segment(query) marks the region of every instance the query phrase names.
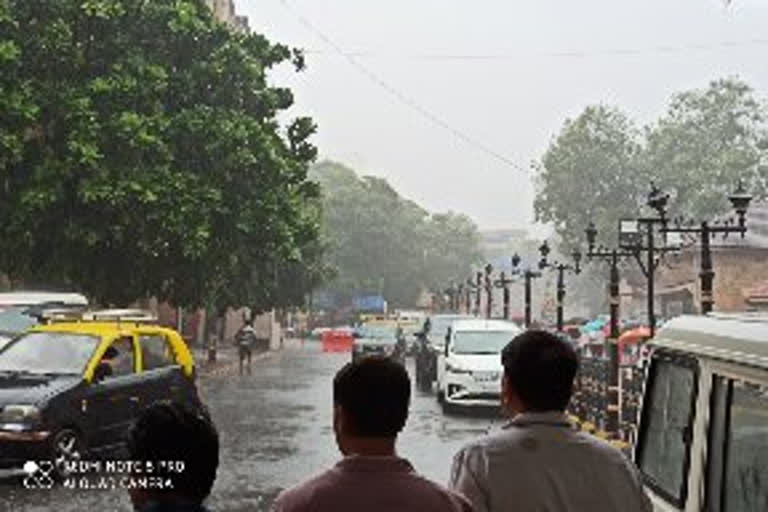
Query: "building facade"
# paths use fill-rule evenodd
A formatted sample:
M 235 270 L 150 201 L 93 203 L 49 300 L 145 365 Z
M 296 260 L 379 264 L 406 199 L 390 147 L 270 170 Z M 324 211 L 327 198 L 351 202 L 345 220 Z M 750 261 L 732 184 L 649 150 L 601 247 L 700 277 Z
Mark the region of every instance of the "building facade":
M 234 0 L 206 0 L 207 5 L 212 11 L 215 18 L 225 23 L 237 31 L 243 32 L 247 32 L 250 30 L 248 20 L 248 18 L 237 14 Z

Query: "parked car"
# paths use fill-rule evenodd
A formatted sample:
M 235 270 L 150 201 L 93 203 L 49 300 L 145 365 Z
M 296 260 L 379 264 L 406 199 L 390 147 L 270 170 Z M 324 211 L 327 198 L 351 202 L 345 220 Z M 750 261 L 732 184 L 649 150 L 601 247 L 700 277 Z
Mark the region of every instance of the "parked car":
M 352 356 L 352 360 L 356 361 L 361 358 L 373 355 L 377 355 L 391 357 L 404 364 L 406 352 L 403 339 L 398 340 L 397 331 L 396 326 L 376 324 L 378 325 L 364 325 L 355 331 L 354 338 Z
M 503 348 L 521 331 L 520 327 L 509 321 L 474 319 L 455 321 L 452 325 L 443 353 L 438 356 L 437 370 L 438 378 L 438 399 L 445 409 L 461 406 L 499 406 L 501 395 L 501 379 L 503 372 L 500 354 Z
M 195 384 L 195 370 L 191 354 L 181 337 L 176 331 L 154 325 L 120 319 L 120 321 L 92 321 L 58 322 L 36 327 L 17 337 L 0 350 L 0 468 L 20 467 L 26 460 L 52 460 L 59 472 L 65 473 L 68 461 L 123 453 L 127 431 L 143 409 L 155 401 L 174 400 L 204 412 Z
M 473 316 L 457 314 L 446 314 L 444 315 L 437 315 L 427 318 L 417 337 L 416 352 L 416 381 L 419 388 L 426 391 L 431 390 L 434 383 L 437 379 L 437 363 L 438 355 L 444 351 L 445 340 L 453 323 L 458 320 L 465 320 L 474 318 Z
M 634 457 L 656 511 L 749 511 L 766 510 L 768 505 L 768 356 L 768 316 L 744 314 L 740 315 L 711 314 L 706 316 L 682 316 L 669 320 L 651 342 L 651 354 Z
M 88 301 L 83 295 L 75 293 L 17 291 L 0 293 L 0 349 L 14 337 L 30 328 L 43 322 L 46 311 L 55 308 L 62 310 L 68 309 L 81 310 L 88 306 Z

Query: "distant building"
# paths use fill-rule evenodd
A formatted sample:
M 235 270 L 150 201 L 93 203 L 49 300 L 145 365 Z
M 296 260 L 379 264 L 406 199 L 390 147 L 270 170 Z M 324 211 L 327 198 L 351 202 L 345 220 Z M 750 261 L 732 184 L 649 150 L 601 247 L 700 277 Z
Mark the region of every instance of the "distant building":
M 234 0 L 206 0 L 207 4 L 212 11 L 215 18 L 227 24 L 237 31 L 242 32 L 248 32 L 250 29 L 247 16 L 237 15 Z

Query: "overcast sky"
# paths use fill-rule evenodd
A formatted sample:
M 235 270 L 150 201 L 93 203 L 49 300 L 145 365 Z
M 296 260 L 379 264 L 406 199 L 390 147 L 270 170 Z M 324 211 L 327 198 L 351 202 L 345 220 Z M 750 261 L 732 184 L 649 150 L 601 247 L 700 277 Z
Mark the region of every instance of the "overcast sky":
M 531 161 L 539 158 L 566 118 L 577 115 L 586 105 L 600 102 L 620 106 L 641 123 L 659 116 L 672 92 L 705 85 L 717 77 L 738 75 L 752 85 L 764 99 L 768 94 L 768 0 L 736 0 L 726 9 L 723 0 L 323 0 L 236 0 L 239 12 L 248 16 L 253 29 L 276 41 L 307 49 L 308 70 L 298 75 L 283 69 L 273 75 L 275 82 L 294 88 L 296 100 L 292 115 L 311 115 L 320 126 L 315 141 L 322 157 L 340 161 L 363 173 L 386 177 L 402 194 L 433 210 L 452 210 L 467 213 L 483 228 L 529 227 L 532 220 L 533 181 L 529 171 Z M 347 59 L 339 51 L 355 55 Z

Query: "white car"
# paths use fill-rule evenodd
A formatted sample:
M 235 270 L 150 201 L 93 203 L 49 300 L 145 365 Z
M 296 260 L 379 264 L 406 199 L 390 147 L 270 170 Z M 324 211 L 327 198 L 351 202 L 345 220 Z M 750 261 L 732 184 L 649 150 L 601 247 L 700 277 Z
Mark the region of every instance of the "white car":
M 437 368 L 438 386 L 438 399 L 445 408 L 460 406 L 499 406 L 501 394 L 501 378 L 504 370 L 501 361 L 501 351 L 512 339 L 522 331 L 520 327 L 508 321 L 475 319 L 473 320 L 461 320 L 454 322 L 447 337 L 447 343 L 438 358 Z

